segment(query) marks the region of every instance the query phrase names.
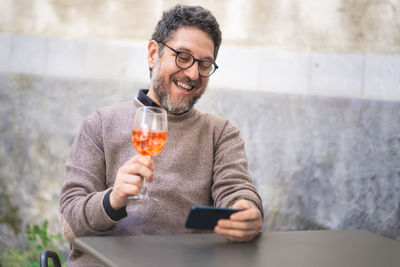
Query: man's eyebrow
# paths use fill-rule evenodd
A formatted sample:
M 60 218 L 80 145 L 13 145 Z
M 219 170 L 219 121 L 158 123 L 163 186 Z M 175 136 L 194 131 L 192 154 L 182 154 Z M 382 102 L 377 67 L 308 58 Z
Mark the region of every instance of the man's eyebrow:
M 193 53 L 190 49 L 183 47 L 179 47 L 174 50 L 176 50 L 180 52 L 185 52 L 190 53 L 193 57 Z M 198 58 L 201 60 L 205 60 L 214 61 L 213 57 L 209 56 L 202 58 Z

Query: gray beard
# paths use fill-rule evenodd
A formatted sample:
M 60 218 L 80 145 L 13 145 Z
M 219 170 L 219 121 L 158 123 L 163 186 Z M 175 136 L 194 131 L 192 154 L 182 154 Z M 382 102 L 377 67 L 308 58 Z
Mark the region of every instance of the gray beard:
M 156 64 L 153 70 L 152 87 L 155 94 L 162 108 L 163 108 L 169 113 L 175 115 L 180 115 L 189 111 L 203 94 L 206 88 L 205 88 L 199 93 L 190 98 L 186 97 L 179 96 L 178 100 L 175 104 L 171 99 L 170 94 L 170 89 L 164 78 L 158 76 L 158 72 L 159 64 Z M 174 79 L 174 77 L 171 77 L 172 82 Z

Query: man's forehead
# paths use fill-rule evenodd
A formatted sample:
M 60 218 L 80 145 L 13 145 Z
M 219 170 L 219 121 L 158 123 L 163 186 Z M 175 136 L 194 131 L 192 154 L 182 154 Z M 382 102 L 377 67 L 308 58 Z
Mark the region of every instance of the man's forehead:
M 197 28 L 191 27 L 181 27 L 175 31 L 168 42 L 174 45 L 174 49 L 193 53 L 197 52 L 202 54 L 202 57 L 213 58 L 214 52 L 214 45 L 213 41 L 209 35 L 205 32 Z

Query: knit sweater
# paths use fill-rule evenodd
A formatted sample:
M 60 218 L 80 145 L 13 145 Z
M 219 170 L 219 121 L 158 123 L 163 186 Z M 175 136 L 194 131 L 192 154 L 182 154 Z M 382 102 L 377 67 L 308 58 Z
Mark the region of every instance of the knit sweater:
M 75 237 L 93 235 L 143 235 L 188 233 L 199 232 L 183 226 L 192 205 L 211 205 L 219 207 L 231 207 L 238 199 L 246 199 L 251 201 L 263 212 L 261 199 L 252 183 L 248 173 L 244 142 L 240 136 L 239 130 L 228 121 L 215 115 L 203 113 L 193 109 L 182 115 L 168 115 L 168 133 L 166 145 L 160 153 L 153 157 L 155 169 L 152 182 L 148 184 L 149 194 L 160 201 L 130 201 L 126 208 L 128 216 L 118 221 L 112 220 L 104 210 L 103 199 L 108 190 L 112 188 L 118 170 L 123 164 L 137 153 L 131 142 L 131 130 L 136 110 L 142 104 L 136 100 L 101 109 L 90 115 L 84 120 L 74 141 L 66 165 L 66 179 L 62 187 L 60 203 L 60 220 L 62 229 L 67 239 L 72 241 Z M 68 260 L 68 266 L 96 265 L 96 260 L 73 247 Z

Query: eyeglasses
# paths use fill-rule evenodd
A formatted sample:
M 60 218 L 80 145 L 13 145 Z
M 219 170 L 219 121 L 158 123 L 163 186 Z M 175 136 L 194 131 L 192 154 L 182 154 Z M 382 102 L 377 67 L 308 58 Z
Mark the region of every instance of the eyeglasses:
M 204 77 L 208 77 L 212 75 L 218 67 L 216 63 L 212 61 L 208 60 L 201 60 L 197 59 L 192 55 L 189 53 L 181 51 L 178 51 L 174 49 L 166 44 L 162 42 L 159 42 L 163 45 L 167 47 L 176 53 L 175 64 L 176 62 L 177 68 L 178 67 L 183 70 L 189 69 L 197 60 L 199 66 L 198 71 L 200 76 Z

